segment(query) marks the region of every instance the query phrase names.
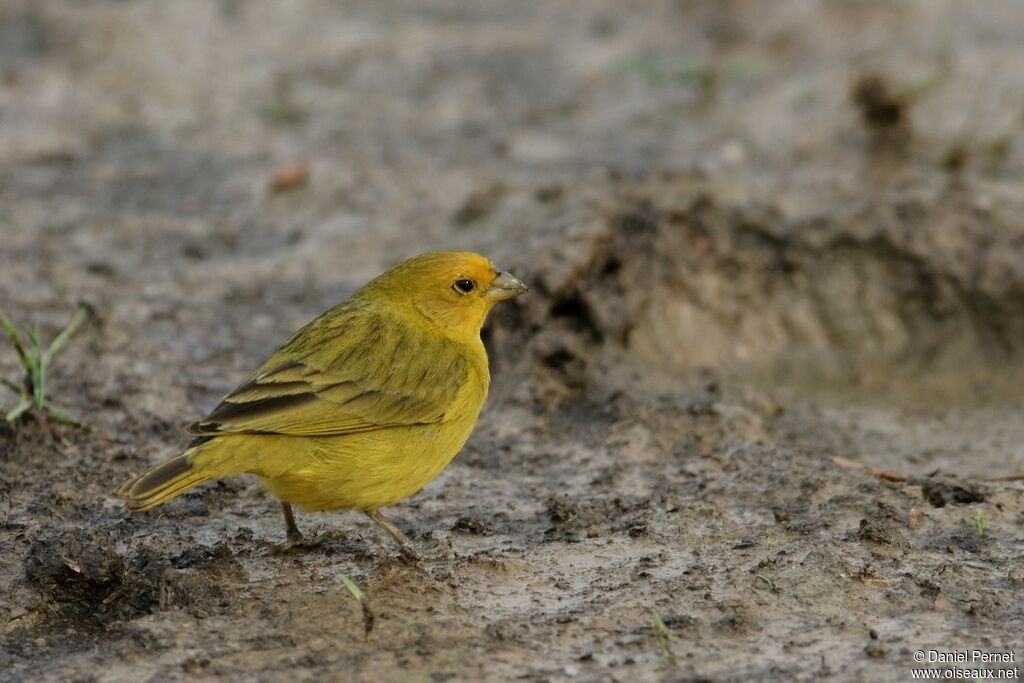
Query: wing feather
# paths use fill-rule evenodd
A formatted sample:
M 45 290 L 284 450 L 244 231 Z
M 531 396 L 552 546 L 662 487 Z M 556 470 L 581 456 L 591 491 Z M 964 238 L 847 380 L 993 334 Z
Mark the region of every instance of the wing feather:
M 332 436 L 402 425 L 429 424 L 444 421 L 472 369 L 465 353 L 455 342 L 408 328 L 406 324 L 357 310 L 348 315 L 336 309 L 330 320 L 326 314 L 298 332 L 251 377 L 227 396 L 206 418 L 189 426 L 188 432 L 203 436 L 227 433 L 254 433 L 305 436 Z M 311 344 L 310 339 L 321 339 L 320 345 Z M 325 342 L 323 333 L 334 335 Z

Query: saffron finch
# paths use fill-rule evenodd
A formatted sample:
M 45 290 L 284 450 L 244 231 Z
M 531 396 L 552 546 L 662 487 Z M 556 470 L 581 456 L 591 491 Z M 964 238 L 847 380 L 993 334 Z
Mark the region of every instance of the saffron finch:
M 489 389 L 488 359 L 479 334 L 487 314 L 495 304 L 527 291 L 525 284 L 476 253 L 450 251 L 426 253 L 403 262 L 374 279 L 347 300 L 304 326 L 205 418 L 189 426 L 188 431 L 196 437 L 182 454 L 163 462 L 121 485 L 113 494 L 126 500 L 129 510 L 144 510 L 159 505 L 205 482 L 243 473 L 255 474 L 282 503 L 289 543 L 303 541 L 290 506 L 316 511 L 358 508 L 379 524 L 411 555 L 411 541 L 378 510 L 410 496 L 432 480 L 459 452 L 473 430 Z

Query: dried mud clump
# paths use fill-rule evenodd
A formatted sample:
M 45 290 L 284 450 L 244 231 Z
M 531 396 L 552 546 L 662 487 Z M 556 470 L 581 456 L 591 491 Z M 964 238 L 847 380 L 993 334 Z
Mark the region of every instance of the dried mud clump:
M 879 74 L 873 73 L 863 75 L 855 82 L 852 91 L 852 96 L 859 110 L 865 124 L 874 128 L 892 128 L 905 125 L 907 121 L 907 102 L 905 98 L 897 93 L 891 83 L 884 77 Z
M 948 504 L 961 505 L 984 502 L 987 496 L 985 491 L 978 485 L 965 481 L 926 480 L 922 486 L 922 494 L 926 501 L 933 506 L 939 508 L 944 507 Z
M 24 563 L 25 576 L 28 582 L 44 600 L 54 606 L 53 614 L 73 620 L 98 624 L 133 618 L 161 610 L 184 608 L 194 615 L 202 618 L 224 604 L 223 582 L 243 580 L 244 576 L 231 550 L 223 543 L 210 548 L 192 547 L 169 559 L 164 548 L 143 548 L 127 560 L 117 552 L 112 535 L 103 530 L 71 528 L 40 538 L 31 546 Z
M 875 143 L 898 146 L 906 144 L 909 140 L 911 127 L 909 116 L 910 100 L 886 77 L 877 73 L 868 73 L 860 76 L 853 84 L 851 90 L 851 98 L 860 115 L 863 124 Z
M 451 528 L 452 530 L 472 535 L 486 535 L 490 530 L 485 520 L 478 517 L 463 516 L 458 518 Z
M 619 496 L 609 499 L 591 499 L 583 501 L 574 501 L 559 497 L 553 497 L 547 500 L 545 514 L 551 525 L 544 532 L 545 542 L 561 541 L 573 543 L 579 542 L 584 538 L 594 538 L 619 533 L 624 533 L 633 538 L 645 535 L 647 531 L 647 519 L 650 502 L 646 500 L 625 500 Z
M 101 605 L 120 588 L 125 578 L 128 568 L 114 547 L 113 538 L 105 532 L 95 529 L 65 529 L 53 535 L 38 539 L 32 546 L 26 558 L 24 566 L 27 579 L 43 595 L 61 604 L 72 604 L 87 608 L 95 608 Z

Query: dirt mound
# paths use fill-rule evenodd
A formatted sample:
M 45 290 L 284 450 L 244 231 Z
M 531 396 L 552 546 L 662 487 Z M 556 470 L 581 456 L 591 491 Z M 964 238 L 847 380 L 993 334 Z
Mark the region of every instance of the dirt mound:
M 132 619 L 159 610 L 183 608 L 201 615 L 224 596 L 216 586 L 220 580 L 237 581 L 245 578 L 229 548 L 224 543 L 208 548 L 190 548 L 171 558 L 156 544 L 142 548 L 127 560 L 117 552 L 115 538 L 110 532 L 85 528 L 60 529 L 37 539 L 31 544 L 24 563 L 25 577 L 43 599 L 53 606 L 67 623 L 92 623 L 97 627 L 116 621 Z
M 43 593 L 52 596 L 57 602 L 81 604 L 87 608 L 96 608 L 122 584 L 126 570 L 124 562 L 114 549 L 113 538 L 108 534 L 95 530 L 65 529 L 51 536 L 36 540 L 31 547 L 25 561 L 25 572 L 27 579 Z
M 590 231 L 576 242 L 574 260 L 551 269 L 526 265 L 540 296 L 520 304 L 530 311 L 498 312 L 498 324 L 536 339 L 538 330 L 565 331 L 558 341 L 541 338 L 535 354 L 542 364 L 562 373 L 570 385 L 578 384 L 583 359 L 598 350 L 627 355 L 656 370 L 676 374 L 701 367 L 731 376 L 811 385 L 837 379 L 852 381 L 864 373 L 922 373 L 955 369 L 965 372 L 1004 367 L 1024 350 L 1024 278 L 1016 265 L 1024 256 L 1022 227 L 974 206 L 957 193 L 929 200 L 901 194 L 868 201 L 852 199 L 822 215 L 787 217 L 779 206 L 731 202 L 690 177 L 662 177 L 654 180 L 606 185 L 602 203 L 588 207 Z

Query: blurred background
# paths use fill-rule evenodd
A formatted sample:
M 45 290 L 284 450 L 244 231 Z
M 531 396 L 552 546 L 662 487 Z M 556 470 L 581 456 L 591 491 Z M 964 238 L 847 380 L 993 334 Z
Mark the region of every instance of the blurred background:
M 1019 396 L 1014 360 L 1023 335 L 1020 177 L 1024 164 L 1024 74 L 1017 68 L 1024 22 L 1018 2 L 727 2 L 552 3 L 448 2 L 7 2 L 0 9 L 0 227 L 3 231 L 1 290 L 5 308 L 64 316 L 72 300 L 87 300 L 128 337 L 182 363 L 237 362 L 239 372 L 298 326 L 392 263 L 429 248 L 479 249 L 540 286 L 527 317 L 510 318 L 516 350 L 537 331 L 560 327 L 587 334 L 539 342 L 539 356 L 597 356 L 610 351 L 672 375 L 703 368 L 769 387 L 939 404 L 988 403 Z M 200 413 L 230 386 L 230 379 L 179 397 Z M 1023 466 L 1024 451 L 1010 442 L 995 447 Z
M 57 474 L 6 462 L 7 518 L 23 549 L 51 512 L 22 513 L 55 485 L 65 514 L 119 524 L 115 505 L 98 502 L 111 482 L 181 447 L 180 426 L 208 410 L 289 333 L 387 267 L 422 250 L 477 249 L 532 284 L 531 296 L 497 311 L 485 335 L 495 373 L 492 404 L 469 448 L 417 512 L 425 530 L 445 514 L 476 515 L 526 548 L 537 539 L 474 508 L 488 480 L 540 526 L 581 519 L 544 505 L 545 496 L 612 463 L 603 492 L 649 498 L 667 475 L 645 470 L 656 452 L 717 454 L 724 444 L 771 444 L 772 467 L 806 469 L 831 454 L 915 476 L 942 472 L 989 479 L 1024 472 L 1020 360 L 1024 335 L 1024 7 L 1020 2 L 747 0 L 606 1 L 0 0 L 0 312 L 55 333 L 80 301 L 96 312 L 90 332 L 70 347 L 54 379 L 63 403 L 95 426 L 98 436 L 62 436 Z M 797 491 L 792 478 L 745 483 L 762 495 L 792 499 L 823 486 L 818 480 Z M 266 506 L 254 488 L 228 491 L 221 507 L 244 506 L 249 520 Z M 22 429 L 14 454 L 52 448 Z M 18 377 L 16 357 L 2 353 L 0 375 Z M 721 501 L 700 512 L 690 530 L 719 513 Z M 716 612 L 675 627 L 732 619 Z M 733 519 L 740 526 L 761 518 L 746 508 Z M 825 639 L 833 652 L 862 653 L 860 641 L 845 649 Z M 11 599 L 8 617 L 29 602 Z

